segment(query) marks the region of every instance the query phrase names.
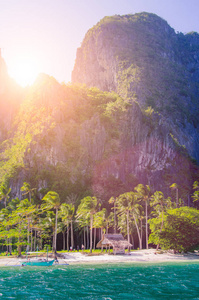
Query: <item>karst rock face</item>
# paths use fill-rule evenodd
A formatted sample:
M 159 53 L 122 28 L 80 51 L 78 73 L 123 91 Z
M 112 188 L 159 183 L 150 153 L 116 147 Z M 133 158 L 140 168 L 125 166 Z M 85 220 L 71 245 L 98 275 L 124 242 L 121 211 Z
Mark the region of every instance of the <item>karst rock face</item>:
M 129 110 L 128 117 L 123 124 L 121 141 L 123 150 L 120 154 L 118 167 L 113 158 L 107 162 L 107 172 L 113 172 L 114 176 L 122 178 L 128 173 L 134 175 L 148 183 L 151 179 L 154 183 L 170 177 L 170 181 L 177 181 L 177 174 L 180 169 L 182 174 L 189 173 L 191 166 L 188 156 L 199 162 L 199 38 L 199 34 L 195 32 L 187 34 L 177 33 L 169 26 L 167 22 L 154 14 L 142 13 L 133 15 L 106 17 L 95 26 L 87 32 L 81 46 L 77 51 L 76 60 L 72 76 L 72 83 L 86 84 L 91 87 L 95 86 L 104 91 L 115 91 L 130 103 L 137 103 L 138 105 L 133 104 Z M 145 122 L 144 114 L 150 106 L 151 112 L 151 122 Z
M 199 179 L 198 170 L 199 152 L 199 35 L 194 32 L 188 34 L 176 33 L 164 20 L 153 14 L 143 13 L 133 15 L 106 17 L 88 31 L 77 53 L 76 61 L 72 75 L 72 84 L 65 85 L 60 84 L 51 76 L 41 74 L 32 86 L 22 90 L 9 78 L 4 60 L 0 58 L 0 184 L 9 183 L 14 197 L 22 197 L 20 189 L 24 181 L 29 183 L 31 187 L 37 189 L 39 200 L 49 190 L 57 191 L 63 200 L 72 193 L 78 196 L 92 194 L 105 201 L 127 191 L 131 191 L 138 183 L 149 184 L 152 191 L 161 190 L 167 197 L 171 195 L 170 185 L 176 183 L 180 186 L 181 196 L 186 204 L 192 191 L 193 182 Z

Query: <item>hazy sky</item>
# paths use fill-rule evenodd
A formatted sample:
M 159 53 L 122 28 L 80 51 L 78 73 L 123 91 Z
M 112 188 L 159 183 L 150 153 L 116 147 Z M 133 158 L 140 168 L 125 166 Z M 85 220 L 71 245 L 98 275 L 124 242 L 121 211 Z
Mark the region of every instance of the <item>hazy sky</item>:
M 105 16 L 117 14 L 132 14 L 144 11 L 154 13 L 165 19 L 171 27 L 178 31 L 185 33 L 192 31 L 199 31 L 199 0 L 69 0 L 0 0 L 0 48 L 2 48 L 2 54 L 10 71 L 17 67 L 17 63 L 21 63 L 19 72 L 26 72 L 25 65 L 27 65 L 27 73 L 35 68 L 35 72 L 43 72 L 53 76 L 60 82 L 67 82 L 71 80 L 71 72 L 75 63 L 76 50 L 80 45 L 88 29 L 94 25 Z

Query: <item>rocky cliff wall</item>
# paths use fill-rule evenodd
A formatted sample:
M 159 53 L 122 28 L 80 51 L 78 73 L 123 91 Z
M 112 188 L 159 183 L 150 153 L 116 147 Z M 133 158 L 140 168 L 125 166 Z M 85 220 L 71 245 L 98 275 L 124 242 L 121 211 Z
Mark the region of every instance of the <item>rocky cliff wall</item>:
M 128 117 L 121 128 L 122 135 L 120 141 L 122 149 L 116 160 L 111 158 L 107 161 L 107 165 L 100 168 L 102 176 L 113 174 L 117 178 L 121 178 L 124 182 L 127 175 L 131 174 L 146 183 L 151 181 L 155 185 L 167 185 L 180 179 L 180 175 L 190 174 L 185 181 L 185 185 L 190 185 L 193 179 L 190 171 L 191 165 L 188 155 L 199 162 L 199 120 L 198 116 L 199 106 L 198 96 L 199 92 L 199 67 L 198 63 L 199 49 L 199 35 L 195 32 L 185 35 L 177 33 L 163 20 L 154 14 L 142 13 L 134 15 L 106 17 L 103 19 L 86 34 L 81 47 L 77 51 L 76 61 L 72 75 L 72 82 L 84 83 L 90 86 L 96 86 L 105 91 L 115 91 L 130 103 L 138 102 L 139 106 L 133 105 L 129 111 Z M 152 116 L 146 120 L 145 115 L 148 106 L 153 110 Z M 118 165 L 115 160 L 119 161 Z
M 99 87 L 104 90 L 117 92 L 104 92 L 99 89 L 76 85 L 61 85 L 53 78 L 44 74 L 40 76 L 33 86 L 23 92 L 13 114 L 11 105 L 6 106 L 6 93 L 2 98 L 1 104 L 7 107 L 12 116 L 9 120 L 6 108 L 2 109 L 2 124 L 0 130 L 6 129 L 0 148 L 0 183 L 9 181 L 14 196 L 21 197 L 20 188 L 25 180 L 37 191 L 38 203 L 45 191 L 52 190 L 57 191 L 63 201 L 71 192 L 80 196 L 91 194 L 98 196 L 102 201 L 131 190 L 139 183 L 150 184 L 153 191 L 161 190 L 170 196 L 169 186 L 175 182 L 181 187 L 181 196 L 186 200 L 194 181 L 198 179 L 198 169 L 192 158 L 198 159 L 198 65 L 198 34 L 192 33 L 186 36 L 177 33 L 163 20 L 156 16 L 144 13 L 133 16 L 118 16 L 106 18 L 88 32 L 77 54 L 76 64 L 73 73 L 73 81 Z M 18 93 L 13 93 L 13 100 L 17 98 Z

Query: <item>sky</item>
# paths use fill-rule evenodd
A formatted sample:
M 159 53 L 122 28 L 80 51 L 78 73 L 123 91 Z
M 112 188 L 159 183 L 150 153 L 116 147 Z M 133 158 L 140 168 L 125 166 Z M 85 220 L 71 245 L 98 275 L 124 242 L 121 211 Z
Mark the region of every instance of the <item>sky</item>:
M 180 32 L 187 33 L 191 31 L 195 31 L 199 32 L 199 0 L 0 0 L 0 46 L 2 55 L 6 62 L 9 73 L 19 83 L 23 85 L 30 84 L 34 80 L 38 73 L 45 73 L 56 78 L 60 82 L 71 82 L 71 73 L 74 66 L 77 48 L 81 46 L 81 43 L 87 31 L 96 24 L 105 16 L 131 14 L 142 12 L 144 11 L 154 13 L 166 20 L 171 27 Z

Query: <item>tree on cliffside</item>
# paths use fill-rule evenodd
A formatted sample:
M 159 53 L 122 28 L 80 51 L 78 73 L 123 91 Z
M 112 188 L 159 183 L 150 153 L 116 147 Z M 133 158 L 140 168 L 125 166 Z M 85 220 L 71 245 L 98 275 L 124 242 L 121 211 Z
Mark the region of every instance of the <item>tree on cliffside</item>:
M 6 209 L 7 201 L 9 198 L 9 193 L 11 192 L 11 188 L 10 188 L 4 184 L 3 183 L 0 187 L 0 201 L 4 200 L 4 204 Z
M 199 185 L 198 181 L 195 181 L 193 185 L 193 189 L 195 190 L 193 196 L 192 197 L 194 202 L 199 201 Z

